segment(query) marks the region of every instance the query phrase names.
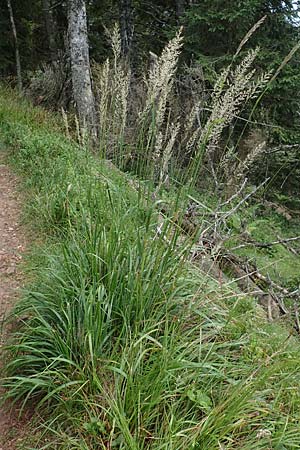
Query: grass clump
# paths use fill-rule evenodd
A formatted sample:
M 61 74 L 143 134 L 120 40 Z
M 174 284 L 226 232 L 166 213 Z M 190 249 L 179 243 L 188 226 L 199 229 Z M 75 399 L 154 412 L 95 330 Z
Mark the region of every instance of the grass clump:
M 158 213 L 145 184 L 131 179 L 106 162 L 96 159 L 83 149 L 66 139 L 52 120 L 22 100 L 13 98 L 12 92 L 0 91 L 1 139 L 9 150 L 12 163 L 22 174 L 30 195 L 28 211 L 35 220 L 40 233 L 52 236 L 52 248 L 45 248 L 41 266 L 35 272 L 35 280 L 26 290 L 13 315 L 18 322 L 7 349 L 10 355 L 3 384 L 6 388 L 6 397 L 26 403 L 30 402 L 50 417 L 44 427 L 54 435 L 48 448 L 77 449 L 221 449 L 294 449 L 299 447 L 299 342 L 280 324 L 269 325 L 253 300 L 230 288 L 210 280 L 188 261 L 191 242 L 184 240 L 172 220 Z

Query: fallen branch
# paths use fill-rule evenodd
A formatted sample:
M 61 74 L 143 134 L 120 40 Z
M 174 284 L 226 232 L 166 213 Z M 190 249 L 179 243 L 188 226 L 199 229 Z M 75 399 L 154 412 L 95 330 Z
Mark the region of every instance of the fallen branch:
M 294 309 L 296 325 L 297 330 L 300 335 L 300 327 L 299 312 L 298 307 L 295 301 L 294 304 Z
M 294 237 L 285 239 L 278 239 L 278 240 L 267 243 L 259 242 L 252 240 L 250 240 L 247 242 L 238 246 L 232 248 L 231 250 L 235 250 L 251 246 L 254 246 L 260 248 L 267 248 L 276 245 L 282 244 L 286 244 L 286 243 L 298 240 L 300 240 L 300 236 L 298 236 Z
M 281 314 L 288 315 L 290 312 L 284 304 L 283 298 L 286 297 L 294 298 L 299 295 L 299 290 L 291 292 L 287 289 L 272 281 L 269 277 L 265 276 L 259 272 L 256 266 L 236 255 L 224 248 L 224 243 L 226 239 L 223 238 L 220 231 L 228 218 L 232 215 L 252 196 L 270 180 L 267 179 L 242 198 L 231 210 L 223 211 L 218 210 L 214 211 L 191 196 L 192 203 L 185 213 L 172 218 L 174 226 L 180 227 L 185 234 L 194 237 L 198 234 L 199 228 L 199 219 L 197 216 L 197 208 L 201 207 L 206 210 L 205 217 L 210 216 L 210 221 L 206 220 L 208 226 L 201 231 L 196 246 L 191 249 L 191 260 L 197 263 L 203 271 L 219 281 L 224 279 L 228 281 L 228 277 L 226 271 L 231 272 L 233 279 L 242 291 L 257 298 L 258 302 L 262 305 L 266 312 L 269 320 L 277 319 Z M 235 249 L 253 245 L 264 248 L 274 245 L 285 244 L 292 241 L 300 240 L 300 235 L 292 238 L 282 239 L 268 243 L 261 243 L 254 241 L 248 242 L 234 248 Z M 224 203 L 219 206 L 219 208 L 229 205 L 243 190 L 246 184 L 246 179 L 236 196 L 235 194 Z M 168 209 L 166 205 L 160 205 L 160 213 L 168 217 Z
M 300 150 L 300 145 L 298 144 L 284 144 L 286 145 L 281 145 L 272 149 L 273 150 L 265 151 L 265 154 L 271 154 L 282 151 L 287 151 L 295 148 Z
M 237 192 L 230 197 L 230 198 L 220 205 L 220 207 L 223 207 L 229 204 L 240 195 L 243 191 L 248 181 L 248 178 L 245 178 L 241 186 Z
M 283 242 L 284 241 L 280 236 L 277 236 L 278 239 L 282 241 L 282 244 L 287 250 L 295 256 L 299 256 L 299 251 L 298 251 L 294 248 L 289 246 L 286 242 Z
M 217 244 L 213 245 L 212 239 L 204 239 L 201 246 L 199 246 L 197 250 L 193 252 L 193 260 L 198 259 L 201 268 L 218 280 L 221 272 L 222 278 L 229 278 L 224 274 L 224 270 L 230 272 L 241 290 L 257 298 L 259 302 L 267 312 L 269 320 L 278 318 L 280 314 L 286 315 L 290 312 L 284 304 L 283 297 L 294 298 L 300 295 L 300 289 L 290 291 L 271 280 L 270 277 L 264 275 L 259 272 L 256 266 L 249 262 L 244 260 L 240 257 L 225 250 L 219 247 L 219 251 L 215 254 L 214 252 Z M 213 269 L 212 273 L 207 271 L 207 267 Z M 207 260 L 209 257 L 211 261 L 211 265 L 208 264 Z M 204 258 L 205 264 L 201 262 Z
M 269 177 L 266 179 L 256 187 L 249 193 L 233 208 L 229 211 L 223 212 L 218 212 L 215 214 L 222 216 L 222 221 L 229 218 L 232 215 L 251 197 L 262 187 L 268 182 L 270 178 Z
M 290 209 L 285 206 L 277 204 L 277 203 L 266 200 L 264 200 L 263 205 L 274 210 L 275 210 L 275 212 L 281 215 L 287 219 L 287 220 L 291 220 L 292 216 L 294 215 L 298 215 L 300 214 L 300 210 L 296 210 Z

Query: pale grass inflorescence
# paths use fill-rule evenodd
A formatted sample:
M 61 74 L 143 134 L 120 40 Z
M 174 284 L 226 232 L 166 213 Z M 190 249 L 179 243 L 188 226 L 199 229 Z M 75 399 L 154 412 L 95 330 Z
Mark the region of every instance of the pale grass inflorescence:
M 180 116 L 176 110 L 174 89 L 179 58 L 183 42 L 182 29 L 167 43 L 160 56 L 151 53 L 148 74 L 141 78 L 131 76 L 130 65 L 122 59 L 120 33 L 117 24 L 108 34 L 111 44 L 113 56 L 112 61 L 108 59 L 101 65 L 95 65 L 93 70 L 98 107 L 100 155 L 112 160 L 123 169 L 130 169 L 151 180 L 161 187 L 170 175 L 170 171 L 173 166 L 178 168 L 185 182 L 197 184 L 200 174 L 208 174 L 216 186 L 232 182 L 233 176 L 229 173 L 233 163 L 237 171 L 237 180 L 247 173 L 248 161 L 259 157 L 262 151 L 251 151 L 247 161 L 239 161 L 238 156 L 240 143 L 243 138 L 243 131 L 235 144 L 226 145 L 226 132 L 249 102 L 257 97 L 257 104 L 270 82 L 274 80 L 280 71 L 289 61 L 297 49 L 293 49 L 275 73 L 258 73 L 253 67 L 260 48 L 247 51 L 238 63 L 242 50 L 256 30 L 265 21 L 264 16 L 246 34 L 234 56 L 231 64 L 221 72 L 209 96 L 206 93 L 199 98 L 199 91 L 192 101 L 190 109 Z M 83 144 L 86 140 L 85 131 L 77 128 L 78 140 Z M 202 78 L 197 89 L 204 89 Z M 139 90 L 142 94 L 136 100 L 134 96 Z M 180 98 L 176 98 L 176 103 L 180 102 Z
M 145 105 L 140 114 L 139 120 L 139 124 L 146 134 L 146 140 L 147 146 L 145 149 L 146 152 L 155 148 L 156 155 L 162 151 L 168 137 L 167 126 L 163 132 L 163 125 L 166 119 L 167 102 L 171 94 L 174 83 L 174 79 L 177 68 L 180 51 L 182 44 L 182 30 L 180 30 L 175 37 L 165 47 L 160 57 L 155 58 L 150 67 L 149 75 L 146 81 L 146 86 L 147 92 Z M 143 138 L 142 143 L 145 142 Z
M 123 160 L 123 146 L 125 142 L 125 136 L 128 106 L 128 96 L 130 80 L 130 70 L 124 63 L 121 57 L 121 40 L 118 26 L 116 24 L 111 33 L 108 33 L 113 53 L 113 60 L 110 62 L 108 58 L 102 66 L 94 65 L 94 72 L 98 103 L 99 129 L 99 141 L 100 151 L 103 156 L 108 158 L 112 158 L 121 165 Z
M 224 71 L 217 82 L 212 96 L 211 107 L 211 112 L 206 124 L 200 136 L 198 146 L 205 146 L 205 157 L 210 161 L 212 172 L 214 168 L 215 153 L 217 152 L 221 137 L 224 130 L 233 120 L 247 101 L 255 95 L 258 89 L 262 88 L 262 84 L 266 83 L 268 79 L 261 78 L 260 82 L 252 83 L 255 71 L 252 67 L 254 61 L 258 53 L 259 49 L 254 50 L 250 50 L 239 65 L 232 71 Z M 227 82 L 230 77 L 231 80 L 228 86 Z
M 170 41 L 159 58 L 154 55 L 148 76 L 144 81 L 145 98 L 141 108 L 133 119 L 133 130 L 128 137 L 135 141 L 129 143 L 125 125 L 128 125 L 128 107 L 130 91 L 130 70 L 128 65 L 122 61 L 119 31 L 116 25 L 110 35 L 113 54 L 113 62 L 108 60 L 101 66 L 96 66 L 94 70 L 98 101 L 98 108 L 100 127 L 100 150 L 107 157 L 111 157 L 118 163 L 124 166 L 128 161 L 132 160 L 131 148 L 135 146 L 139 165 L 146 165 L 148 170 L 152 171 L 154 166 L 160 183 L 167 168 L 179 129 L 179 123 L 169 123 L 167 115 L 167 103 L 172 92 L 182 41 L 181 31 Z
M 247 33 L 240 46 L 231 65 L 224 69 L 216 82 L 212 93 L 204 106 L 202 98 L 194 98 L 189 110 L 183 118 L 172 110 L 175 79 L 180 53 L 183 43 L 182 30 L 166 45 L 160 56 L 152 54 L 150 59 L 148 76 L 144 77 L 142 90 L 144 97 L 139 110 L 129 118 L 129 101 L 132 102 L 131 77 L 129 66 L 122 61 L 120 37 L 117 25 L 110 35 L 113 53 L 113 62 L 107 60 L 102 66 L 95 69 L 95 80 L 99 100 L 98 105 L 100 128 L 100 147 L 103 154 L 112 159 L 124 168 L 128 165 L 139 173 L 151 178 L 161 187 L 168 178 L 172 159 L 185 162 L 189 166 L 185 177 L 189 182 L 196 183 L 204 161 L 208 161 L 209 170 L 217 185 L 220 177 L 226 176 L 227 170 L 226 164 L 231 161 L 236 150 L 223 150 L 220 157 L 221 140 L 225 130 L 233 121 L 248 102 L 264 90 L 270 80 L 271 74 L 262 74 L 258 76 L 253 65 L 260 48 L 248 51 L 239 64 L 233 67 L 233 63 L 251 36 L 264 20 L 264 17 Z

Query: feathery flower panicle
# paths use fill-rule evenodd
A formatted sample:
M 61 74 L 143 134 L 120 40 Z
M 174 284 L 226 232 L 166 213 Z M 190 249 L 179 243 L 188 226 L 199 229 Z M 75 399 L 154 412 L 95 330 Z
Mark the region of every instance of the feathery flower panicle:
M 234 56 L 235 59 L 238 56 L 242 49 L 251 37 L 264 22 L 265 21 L 267 16 L 265 14 L 259 21 L 255 23 L 242 40 Z
M 107 131 L 108 108 L 109 94 L 109 75 L 110 69 L 109 60 L 107 59 L 102 66 L 95 66 L 94 70 L 95 76 L 95 83 L 97 91 L 97 95 L 99 100 L 98 103 L 99 127 L 99 132 L 100 146 L 101 142 L 105 141 L 104 136 L 106 135 Z
M 166 176 L 168 172 L 168 167 L 172 154 L 176 139 L 179 132 L 180 126 L 178 121 L 176 124 L 171 124 L 170 131 L 170 135 L 165 148 L 162 155 L 161 159 L 160 176 L 160 183 L 163 183 L 164 179 Z
M 162 164 L 164 158 L 165 152 L 169 153 L 169 160 L 171 156 L 170 145 L 172 150 L 175 143 L 175 138 L 173 134 L 168 132 L 170 113 L 168 110 L 168 104 L 174 84 L 176 71 L 179 57 L 182 45 L 182 28 L 176 35 L 165 47 L 159 57 L 153 54 L 150 55 L 151 59 L 148 77 L 145 81 L 146 89 L 146 100 L 137 120 L 138 148 L 141 154 L 141 158 L 147 167 L 154 164 L 154 173 L 161 169 L 157 166 L 158 163 Z
M 224 71 L 221 75 L 221 80 L 216 83 L 217 88 L 212 97 L 211 114 L 206 124 L 200 137 L 200 142 L 205 142 L 207 146 L 207 153 L 210 157 L 217 146 L 222 133 L 225 127 L 229 125 L 236 114 L 239 112 L 240 108 L 244 103 L 253 93 L 253 86 L 250 82 L 255 74 L 255 70 L 251 68 L 259 50 L 258 47 L 257 49 L 249 51 L 237 68 L 228 74 Z M 224 85 L 224 76 L 232 78 L 231 84 L 225 89 L 221 90 L 222 85 Z
M 110 39 L 113 55 L 112 63 L 108 58 L 100 68 L 96 67 L 95 71 L 96 77 L 96 84 L 98 93 L 99 101 L 98 109 L 100 125 L 100 146 L 105 149 L 106 156 L 108 156 L 108 149 L 109 147 L 110 156 L 114 155 L 119 161 L 122 157 L 120 147 L 122 147 L 126 127 L 128 107 L 128 99 L 130 79 L 130 71 L 123 64 L 121 53 L 121 41 L 119 28 L 116 24 L 111 33 L 107 32 Z
M 160 130 L 165 116 L 167 100 L 174 84 L 174 78 L 182 45 L 182 30 L 180 30 L 172 40 L 165 47 L 160 57 L 155 61 L 150 70 L 147 82 L 147 92 L 145 105 L 140 117 L 140 122 L 143 122 L 148 119 L 154 108 L 155 116 L 155 124 L 149 131 L 151 134 L 154 127 L 156 133 Z
M 242 177 L 246 171 L 250 171 L 249 170 L 258 159 L 264 152 L 266 147 L 266 141 L 261 142 L 261 143 L 254 147 L 252 151 L 250 151 L 244 161 L 240 162 L 236 170 L 238 179 Z
M 61 110 L 63 121 L 67 138 L 69 139 L 71 138 L 70 133 L 69 123 L 67 114 L 63 107 L 62 106 Z

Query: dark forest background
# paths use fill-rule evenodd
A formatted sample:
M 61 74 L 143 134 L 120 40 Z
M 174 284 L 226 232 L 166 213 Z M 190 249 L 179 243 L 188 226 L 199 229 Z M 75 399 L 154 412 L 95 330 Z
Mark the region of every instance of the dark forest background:
M 88 19 L 88 31 L 91 62 L 102 63 L 111 55 L 111 47 L 107 33 L 117 21 L 120 28 L 123 55 L 130 64 L 132 77 L 138 77 L 148 69 L 149 55 L 159 55 L 169 39 L 174 36 L 179 27 L 183 26 L 184 44 L 177 73 L 177 92 L 183 99 L 192 92 L 195 84 L 202 86 L 202 96 L 209 96 L 221 70 L 230 63 L 242 39 L 253 25 L 266 15 L 265 21 L 254 33 L 239 54 L 239 60 L 243 59 L 249 49 L 259 46 L 260 50 L 254 64 L 257 73 L 276 72 L 299 40 L 299 2 L 272 0 L 268 1 L 254 0 L 233 1 L 209 0 L 168 0 L 164 1 L 126 0 L 94 0 L 86 2 Z M 11 4 L 17 33 L 22 72 L 23 84 L 35 102 L 51 108 L 70 108 L 71 91 L 68 73 L 67 1 L 57 0 L 12 0 Z M 276 150 L 272 157 L 274 173 L 279 173 L 278 184 L 290 178 L 290 184 L 297 184 L 296 172 L 299 164 L 299 109 L 300 89 L 299 52 L 295 53 L 268 87 L 257 106 L 254 99 L 246 106 L 234 125 L 234 133 L 239 134 L 244 128 L 246 119 L 251 112 L 251 122 L 246 126 L 257 137 L 261 132 L 272 148 L 281 145 L 279 155 Z M 0 76 L 12 84 L 16 84 L 15 44 L 6 0 L 2 0 L 0 10 Z M 287 176 L 292 167 L 293 177 Z

